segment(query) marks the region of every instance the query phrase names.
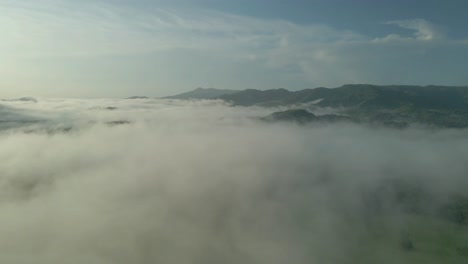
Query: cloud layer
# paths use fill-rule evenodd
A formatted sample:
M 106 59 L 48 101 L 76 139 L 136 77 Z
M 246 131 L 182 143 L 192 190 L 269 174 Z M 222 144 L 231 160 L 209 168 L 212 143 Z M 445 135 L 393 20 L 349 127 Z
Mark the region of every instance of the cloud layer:
M 10 113 L 22 112 L 26 116 L 42 117 L 48 126 L 73 125 L 76 129 L 66 132 L 44 133 L 44 124 L 5 130 L 0 135 L 0 223 L 0 263 L 89 263 L 93 264 L 152 263 L 354 263 L 357 252 L 368 252 L 370 245 L 365 242 L 372 230 L 369 225 L 367 196 L 393 180 L 402 180 L 413 183 L 431 193 L 434 200 L 422 207 L 428 211 L 451 195 L 465 192 L 468 150 L 466 131 L 382 130 L 346 125 L 336 125 L 321 127 L 303 127 L 260 123 L 253 118 L 265 115 L 266 109 L 228 107 L 220 102 L 199 101 L 189 102 L 149 100 L 85 100 L 39 99 L 38 102 L 5 102 Z M 401 231 L 407 224 L 401 206 L 388 195 L 385 199 L 383 226 Z M 130 124 L 109 127 L 102 122 L 129 119 Z
M 392 25 L 396 25 L 403 28 L 415 31 L 414 36 L 416 39 L 421 40 L 426 40 L 428 41 L 442 38 L 442 34 L 439 29 L 436 28 L 436 26 L 427 21 L 423 19 L 415 19 L 413 20 L 403 20 L 391 21 L 387 22 L 387 24 Z

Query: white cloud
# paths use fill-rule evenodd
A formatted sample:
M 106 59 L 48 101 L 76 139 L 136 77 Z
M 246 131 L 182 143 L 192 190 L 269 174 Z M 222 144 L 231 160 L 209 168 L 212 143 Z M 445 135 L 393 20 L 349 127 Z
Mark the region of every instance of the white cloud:
M 31 2 L 26 7 L 21 5 L 0 5 L 1 25 L 4 36 L 3 47 L 0 51 L 20 54 L 46 56 L 59 56 L 144 53 L 167 49 L 223 50 L 245 50 L 256 51 L 284 45 L 286 40 L 296 41 L 300 40 L 311 43 L 335 42 L 360 38 L 359 34 L 335 30 L 323 25 L 301 26 L 286 21 L 276 20 L 262 20 L 206 10 L 174 11 L 164 9 L 152 8 L 148 10 L 120 10 L 118 6 L 112 6 L 104 4 L 77 4 L 67 1 L 63 2 L 49 1 L 47 5 Z
M 462 63 L 463 55 L 453 60 L 443 60 L 433 64 L 434 69 L 425 69 L 429 56 L 421 58 L 421 51 L 446 48 L 451 53 L 465 54 L 466 46 L 463 40 L 456 41 L 444 36 L 436 25 L 422 19 L 387 22 L 414 31 L 414 36 L 402 36 L 393 34 L 380 38 L 318 24 L 302 25 L 278 19 L 261 19 L 224 13 L 211 10 L 191 9 L 187 10 L 154 8 L 140 9 L 107 4 L 97 1 L 84 2 L 49 0 L 40 2 L 28 0 L 19 2 L 15 1 L 4 1 L 0 3 L 0 30 L 2 37 L 0 44 L 0 56 L 3 62 L 0 66 L 0 73 L 5 76 L 0 82 L 5 88 L 2 92 L 6 96 L 118 96 L 141 94 L 161 96 L 200 86 L 211 86 L 234 89 L 255 88 L 309 88 L 319 86 L 332 87 L 354 82 L 384 84 L 392 83 L 413 84 L 434 84 L 461 85 L 468 81 L 464 74 L 454 74 Z M 402 67 L 407 71 L 421 71 L 411 75 L 401 75 Z M 416 61 L 422 61 L 418 67 L 406 67 Z
M 373 42 L 382 42 L 407 40 L 413 40 L 430 41 L 441 40 L 445 38 L 445 36 L 441 28 L 424 19 L 414 19 L 410 20 L 401 20 L 389 21 L 384 24 L 395 25 L 402 28 L 407 29 L 414 31 L 413 37 L 404 37 L 397 34 L 391 34 L 385 37 L 381 38 L 375 38 Z
M 422 40 L 432 40 L 442 38 L 443 36 L 442 32 L 434 25 L 428 21 L 423 19 L 415 19 L 411 20 L 401 20 L 391 21 L 387 22 L 387 24 L 391 24 L 399 26 L 408 29 L 413 30 L 416 32 L 414 34 L 417 39 Z
M 0 252 L 0 262 L 12 264 L 33 263 L 41 264 L 70 263 L 114 264 L 141 263 L 341 263 L 370 250 L 368 245 L 383 240 L 366 240 L 372 231 L 366 196 L 383 186 L 389 190 L 388 180 L 402 178 L 434 193 L 434 200 L 423 205 L 423 210 L 431 210 L 435 204 L 454 193 L 465 191 L 468 148 L 467 131 L 382 130 L 351 126 L 302 127 L 258 123 L 248 117 L 264 114 L 265 109 L 228 107 L 218 102 L 191 102 L 147 100 L 80 100 L 39 98 L 38 102 L 7 102 L 13 112 L 38 113 L 57 121 L 84 124 L 88 121 L 129 118 L 135 122 L 127 125 L 112 127 L 97 124 L 71 133 L 14 132 L 0 133 Z M 390 227 L 398 234 L 407 228 L 399 206 L 390 193 L 383 195 L 387 215 L 378 218 L 379 226 Z M 108 111 L 100 107 L 117 106 L 118 110 Z M 377 256 L 378 260 L 389 259 L 387 254 Z M 385 240 L 384 247 L 393 247 Z

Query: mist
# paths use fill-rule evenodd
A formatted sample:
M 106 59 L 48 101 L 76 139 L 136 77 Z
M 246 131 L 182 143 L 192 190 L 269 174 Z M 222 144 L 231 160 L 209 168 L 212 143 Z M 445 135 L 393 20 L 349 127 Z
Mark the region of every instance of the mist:
M 364 263 L 371 260 L 380 263 L 407 263 L 397 244 L 388 243 L 388 250 L 379 250 L 376 232 L 387 231 L 397 236 L 413 225 L 415 213 L 437 217 L 439 208 L 452 198 L 465 194 L 468 183 L 468 131 L 417 127 L 402 130 L 346 124 L 312 125 L 301 126 L 292 124 L 262 122 L 258 118 L 271 113 L 272 109 L 249 107 L 232 107 L 222 101 L 187 101 L 146 99 L 128 100 L 104 99 L 97 100 L 51 99 L 38 98 L 37 100 L 0 102 L 0 119 L 9 115 L 8 123 L 2 122 L 0 134 L 0 263 L 136 264 L 163 263 Z M 416 205 L 402 202 L 395 188 L 399 183 L 417 189 L 421 194 Z M 424 256 L 414 253 L 418 260 L 438 262 L 434 255 Z M 451 229 L 467 232 L 454 225 Z M 361 257 L 371 250 L 371 257 Z

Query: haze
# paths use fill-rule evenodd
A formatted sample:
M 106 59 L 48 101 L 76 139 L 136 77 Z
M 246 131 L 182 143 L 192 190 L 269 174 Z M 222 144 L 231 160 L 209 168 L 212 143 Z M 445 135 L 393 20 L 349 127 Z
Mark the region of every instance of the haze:
M 430 199 L 417 205 L 418 211 L 431 215 L 452 196 L 464 194 L 467 184 L 467 135 L 465 130 L 430 130 L 419 128 L 402 130 L 375 128 L 347 124 L 302 126 L 279 123 L 266 123 L 255 119 L 268 113 L 269 109 L 253 107 L 232 107 L 220 101 L 114 100 L 38 99 L 38 102 L 6 101 L 0 115 L 16 119 L 0 135 L 0 169 L 2 173 L 0 215 L 0 262 L 5 263 L 236 263 L 372 263 L 390 258 L 400 263 L 417 260 L 432 264 L 448 258 L 431 249 L 434 242 L 416 242 L 417 251 L 408 256 L 398 251 L 398 239 L 376 240 L 375 234 L 411 232 L 415 220 L 408 216 L 407 204 L 395 195 L 392 181 L 403 181 L 430 194 Z M 449 224 L 444 232 L 467 232 Z M 374 212 L 373 201 L 382 208 Z
M 0 0 L 0 264 L 295 264 L 468 264 L 468 30 L 468 0 L 423 1 L 383 0 L 153 0 Z
M 0 30 L 1 34 L 0 55 L 0 97 L 44 96 L 49 97 L 126 97 L 134 95 L 145 95 L 155 97 L 173 94 L 199 87 L 210 87 L 226 89 L 269 89 L 276 88 L 299 89 L 319 87 L 335 87 L 349 83 L 441 85 L 466 85 L 468 78 L 465 72 L 468 56 L 466 11 L 468 6 L 465 0 L 433 1 L 353 1 L 341 0 L 287 1 L 273 0 L 235 1 L 186 0 L 170 1 L 121 0 L 117 1 L 97 0 L 93 1 L 51 0 L 1 0 L 0 5 Z

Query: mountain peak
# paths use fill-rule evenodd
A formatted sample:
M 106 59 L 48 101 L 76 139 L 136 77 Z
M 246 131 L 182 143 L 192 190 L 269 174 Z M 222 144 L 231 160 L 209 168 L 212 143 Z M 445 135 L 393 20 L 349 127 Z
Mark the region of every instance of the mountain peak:
M 184 100 L 191 99 L 214 99 L 220 96 L 221 96 L 234 93 L 239 92 L 238 90 L 229 90 L 223 89 L 209 88 L 205 88 L 199 87 L 194 90 L 187 92 L 171 96 L 164 97 L 161 99 L 180 99 Z

